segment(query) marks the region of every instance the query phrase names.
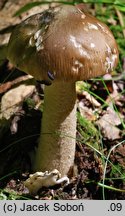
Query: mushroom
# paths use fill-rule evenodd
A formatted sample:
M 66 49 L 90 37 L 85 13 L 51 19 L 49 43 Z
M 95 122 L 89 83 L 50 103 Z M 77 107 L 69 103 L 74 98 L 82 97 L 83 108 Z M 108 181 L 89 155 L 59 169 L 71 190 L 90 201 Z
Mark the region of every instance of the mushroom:
M 36 158 L 33 165 L 34 171 L 51 171 L 54 169 L 58 169 L 62 176 L 66 176 L 72 167 L 74 162 L 76 135 L 76 92 L 75 85 L 76 81 L 84 80 L 111 72 L 116 66 L 118 62 L 118 48 L 112 33 L 106 25 L 92 16 L 80 5 L 62 5 L 57 7 L 49 9 L 39 14 L 33 15 L 25 20 L 15 28 L 10 38 L 8 46 L 8 58 L 16 67 L 33 76 L 36 80 L 48 82 L 49 86 L 45 86 L 44 107 L 40 139 L 36 153 Z
M 24 182 L 25 187 L 29 190 L 29 193 L 33 195 L 36 195 L 39 190 L 43 187 L 48 187 L 57 185 L 62 184 L 63 184 L 67 185 L 69 182 L 69 180 L 67 176 L 65 176 L 61 178 L 60 179 L 61 175 L 58 170 L 55 169 L 49 173 L 48 171 L 42 172 L 37 172 L 33 174 L 30 174 L 28 179 Z

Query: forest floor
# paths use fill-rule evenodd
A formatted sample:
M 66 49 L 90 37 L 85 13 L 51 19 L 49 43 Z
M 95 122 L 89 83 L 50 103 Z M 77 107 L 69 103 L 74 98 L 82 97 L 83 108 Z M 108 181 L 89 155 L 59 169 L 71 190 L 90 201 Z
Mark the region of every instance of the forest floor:
M 68 185 L 60 185 L 48 188 L 41 188 L 36 196 L 30 196 L 27 189 L 24 185 L 24 182 L 32 171 L 31 167 L 33 155 L 37 146 L 39 137 L 44 99 L 44 86 L 34 80 L 23 72 L 18 70 L 5 59 L 0 62 L 0 101 L 1 99 L 0 125 L 0 199 L 53 199 L 96 199 L 100 200 L 105 199 L 114 200 L 112 199 L 125 200 L 125 113 L 125 57 L 122 57 L 120 64 L 120 69 L 110 75 L 107 75 L 99 79 L 94 79 L 84 82 L 78 82 L 76 86 L 77 94 L 77 130 L 76 147 L 74 171 Z M 12 18 L 12 14 L 13 8 L 9 13 L 10 19 L 6 19 L 5 11 L 14 7 L 14 12 L 23 5 L 23 1 L 18 1 L 19 5 L 16 9 L 10 0 L 1 6 L 1 18 L 3 15 L 3 21 L 0 21 L 0 43 L 2 48 L 7 42 L 10 34 L 8 29 L 19 22 L 27 16 L 31 15 L 32 11 L 26 13 L 22 16 Z M 38 12 L 38 8 L 35 8 L 33 13 Z M 48 6 L 42 6 L 42 10 Z

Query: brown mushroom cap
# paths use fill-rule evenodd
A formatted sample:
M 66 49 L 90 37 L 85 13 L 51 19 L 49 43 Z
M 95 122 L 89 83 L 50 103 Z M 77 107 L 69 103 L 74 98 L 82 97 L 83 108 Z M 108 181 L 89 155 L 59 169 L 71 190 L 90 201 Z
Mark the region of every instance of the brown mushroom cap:
M 107 26 L 100 21 L 95 18 L 82 9 L 82 10 L 77 6 L 63 5 L 54 9 L 50 9 L 38 14 L 31 16 L 16 27 L 11 36 L 8 46 L 8 59 L 20 69 L 24 71 L 29 74 L 33 75 L 37 80 L 48 80 L 48 73 L 49 71 L 56 80 L 72 81 L 83 80 L 102 75 L 111 72 L 116 66 L 118 62 L 118 50 L 117 45 L 113 36 L 111 32 Z

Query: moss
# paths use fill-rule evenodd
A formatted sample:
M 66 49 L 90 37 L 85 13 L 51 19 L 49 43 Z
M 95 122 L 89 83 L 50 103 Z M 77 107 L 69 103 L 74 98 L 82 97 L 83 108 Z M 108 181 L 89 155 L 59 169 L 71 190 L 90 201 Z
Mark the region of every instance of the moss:
M 77 114 L 77 129 L 80 134 L 82 138 L 82 143 L 91 145 L 94 148 L 98 150 L 100 149 L 100 144 L 99 146 L 100 140 L 100 134 L 95 125 L 91 121 L 86 118 L 82 116 L 81 115 L 78 111 Z

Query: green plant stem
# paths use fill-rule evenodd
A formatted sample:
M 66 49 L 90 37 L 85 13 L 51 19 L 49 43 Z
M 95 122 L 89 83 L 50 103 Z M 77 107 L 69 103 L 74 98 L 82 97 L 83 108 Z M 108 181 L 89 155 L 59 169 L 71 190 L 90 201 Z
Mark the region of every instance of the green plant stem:
M 103 185 L 105 185 L 105 179 L 106 173 L 107 165 L 109 161 L 109 157 L 110 157 L 112 151 L 120 145 L 124 143 L 125 141 L 124 139 L 123 141 L 117 144 L 110 149 L 106 159 L 104 170 L 103 175 Z M 103 187 L 103 198 L 105 201 L 105 195 L 104 191 L 105 187 Z

